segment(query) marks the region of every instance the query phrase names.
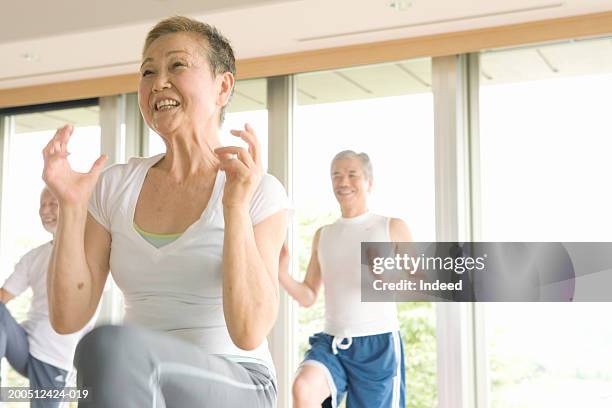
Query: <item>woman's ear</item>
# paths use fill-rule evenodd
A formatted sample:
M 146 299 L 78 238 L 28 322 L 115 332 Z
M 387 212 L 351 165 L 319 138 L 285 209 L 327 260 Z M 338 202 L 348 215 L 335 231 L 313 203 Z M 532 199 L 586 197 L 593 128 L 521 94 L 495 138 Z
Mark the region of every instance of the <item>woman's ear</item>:
M 218 86 L 219 92 L 217 98 L 217 105 L 222 108 L 228 104 L 230 98 L 235 84 L 235 80 L 233 74 L 229 72 L 225 72 L 217 77 L 218 82 Z

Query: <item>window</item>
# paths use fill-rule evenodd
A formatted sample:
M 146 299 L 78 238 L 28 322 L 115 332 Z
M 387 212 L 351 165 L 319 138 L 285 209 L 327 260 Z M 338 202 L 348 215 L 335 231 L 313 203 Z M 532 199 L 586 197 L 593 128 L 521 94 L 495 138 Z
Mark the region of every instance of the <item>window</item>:
M 607 187 L 612 167 L 609 158 L 612 141 L 612 123 L 609 112 L 612 101 L 612 55 L 609 38 L 485 53 L 481 55 L 480 126 L 482 201 L 482 241 L 610 241 L 612 237 L 612 191 Z M 489 386 L 489 406 L 493 408 L 517 407 L 526 408 L 547 406 L 564 407 L 584 406 L 593 407 L 609 406 L 612 399 L 612 371 L 607 362 L 612 360 L 612 331 L 606 323 L 612 308 L 606 303 L 490 303 L 479 305 L 484 319 Z
M 315 230 L 337 219 L 341 213 L 332 192 L 329 169 L 331 160 L 337 152 L 348 149 L 369 154 L 373 164 L 374 184 L 369 208 L 374 212 L 404 219 L 411 228 L 415 241 L 435 241 L 434 199 L 433 98 L 431 86 L 431 60 L 427 58 L 387 64 L 296 75 L 297 105 L 294 110 L 294 134 L 293 149 L 295 225 L 294 254 L 298 257 L 299 277 L 303 277 L 310 255 L 310 249 Z M 407 379 L 407 407 L 434 407 L 436 398 L 435 311 L 432 303 L 405 303 L 398 305 L 398 313 L 401 323 L 406 355 Z M 323 329 L 323 293 L 310 309 L 300 308 L 297 338 L 300 362 L 308 345 L 308 337 Z
M 610 39 L 603 40 L 572 42 L 563 44 L 489 53 L 481 56 L 480 118 L 482 183 L 482 234 L 486 240 L 553 241 L 609 241 L 612 237 L 612 217 L 608 216 L 612 198 L 612 190 L 596 186 L 605 186 L 612 167 L 609 156 L 612 145 L 612 122 L 608 115 L 612 100 L 612 54 L 610 50 Z
M 73 124 L 75 129 L 69 144 L 69 160 L 76 171 L 88 171 L 91 165 L 100 155 L 99 107 L 95 105 L 67 109 L 19 114 L 8 117 L 8 134 L 5 135 L 8 161 L 5 165 L 6 173 L 2 175 L 3 179 L 1 231 L 1 258 L 2 282 L 12 273 L 14 266 L 25 253 L 49 240 L 51 236 L 42 228 L 38 214 L 39 198 L 44 183 L 41 177 L 43 167 L 42 150 L 55 133 L 56 129 L 67 123 Z M 14 299 L 7 306 L 17 321 L 25 321 L 30 305 L 31 293 L 29 289 L 25 294 Z M 28 381 L 12 370 L 7 363 L 3 363 L 2 368 L 7 370 L 7 375 L 2 375 L 4 386 L 26 386 Z

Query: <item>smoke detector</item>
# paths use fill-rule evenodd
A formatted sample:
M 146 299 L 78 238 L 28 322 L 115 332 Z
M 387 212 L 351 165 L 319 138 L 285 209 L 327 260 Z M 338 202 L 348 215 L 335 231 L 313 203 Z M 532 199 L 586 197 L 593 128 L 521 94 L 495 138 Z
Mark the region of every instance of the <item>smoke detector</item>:
M 39 56 L 35 54 L 31 53 L 25 53 L 21 55 L 22 59 L 23 59 L 28 62 L 34 62 L 39 60 Z
M 412 6 L 412 2 L 408 0 L 393 0 L 386 4 L 388 4 L 388 6 L 396 11 L 404 11 L 408 9 Z

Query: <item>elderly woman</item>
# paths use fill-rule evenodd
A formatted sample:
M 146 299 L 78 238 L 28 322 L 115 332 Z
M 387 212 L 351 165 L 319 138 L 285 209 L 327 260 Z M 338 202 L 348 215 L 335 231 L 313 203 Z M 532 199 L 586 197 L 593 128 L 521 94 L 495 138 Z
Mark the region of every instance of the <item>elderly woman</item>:
M 43 151 L 45 162 L 43 178 L 59 200 L 61 210 L 55 245 L 48 276 L 50 315 L 53 327 L 60 333 L 71 333 L 83 327 L 95 312 L 110 268 L 126 300 L 125 326 L 107 326 L 96 329 L 80 342 L 75 358 L 79 387 L 89 387 L 91 398 L 81 403 L 85 407 L 273 407 L 276 399 L 275 373 L 265 338 L 276 320 L 279 296 L 277 274 L 279 254 L 286 230 L 286 195 L 279 181 L 261 172 L 261 153 L 252 127 L 231 133 L 248 143 L 248 150 L 236 147 L 220 147 L 219 128 L 234 85 L 235 61 L 229 42 L 211 26 L 183 17 L 174 17 L 157 23 L 145 40 L 138 95 L 141 112 L 147 124 L 163 138 L 167 153 L 149 158 L 136 158 L 101 172 L 106 158 L 98 158 L 88 174 L 73 172 L 67 160 L 67 144 L 73 129 L 69 125 L 59 130 Z

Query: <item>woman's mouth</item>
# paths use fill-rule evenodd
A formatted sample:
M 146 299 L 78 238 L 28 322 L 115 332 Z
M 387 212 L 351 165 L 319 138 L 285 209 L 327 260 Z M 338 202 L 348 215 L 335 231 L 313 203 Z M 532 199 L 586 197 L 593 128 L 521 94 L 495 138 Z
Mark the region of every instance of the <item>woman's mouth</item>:
M 155 111 L 168 111 L 177 108 L 180 104 L 181 103 L 173 99 L 169 99 L 165 99 L 158 101 L 155 105 Z

